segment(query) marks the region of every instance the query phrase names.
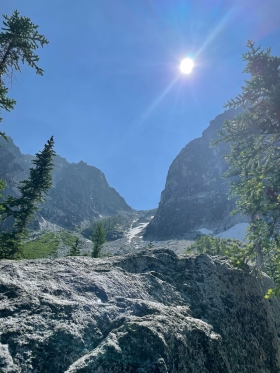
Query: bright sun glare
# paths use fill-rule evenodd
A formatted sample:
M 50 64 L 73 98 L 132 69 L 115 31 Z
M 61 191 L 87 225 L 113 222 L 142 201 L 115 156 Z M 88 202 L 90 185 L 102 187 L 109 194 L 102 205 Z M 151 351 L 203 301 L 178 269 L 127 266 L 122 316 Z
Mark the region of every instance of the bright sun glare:
M 180 69 L 182 73 L 187 74 L 191 73 L 193 68 L 194 64 L 193 60 L 190 58 L 186 58 L 183 60 L 182 61 L 180 65 Z

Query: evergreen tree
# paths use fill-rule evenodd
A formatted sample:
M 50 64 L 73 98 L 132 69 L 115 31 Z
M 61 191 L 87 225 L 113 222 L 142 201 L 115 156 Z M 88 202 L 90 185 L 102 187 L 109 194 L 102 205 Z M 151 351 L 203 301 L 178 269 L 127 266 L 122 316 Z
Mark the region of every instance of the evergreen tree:
M 18 256 L 20 252 L 21 241 L 26 235 L 27 226 L 38 208 L 36 204 L 44 202 L 45 196 L 52 185 L 52 179 L 51 172 L 54 166 L 52 160 L 55 153 L 53 149 L 54 145 L 53 137 L 51 137 L 45 145 L 43 151 L 36 154 L 36 158 L 32 162 L 36 166 L 30 169 L 30 175 L 28 179 L 20 182 L 19 190 L 21 193 L 21 197 L 8 196 L 1 204 L 0 217 L 2 221 L 4 221 L 11 216 L 14 220 L 13 231 L 9 233 L 0 233 L 0 259 L 7 258 L 14 258 Z
M 4 15 L 4 27 L 2 27 L 3 32 L 0 32 L 0 110 L 3 109 L 9 111 L 14 108 L 16 101 L 7 97 L 8 91 L 4 81 L 7 78 L 12 81 L 14 71 L 21 71 L 20 64 L 26 63 L 36 70 L 36 74 L 43 75 L 43 71 L 37 64 L 39 57 L 34 51 L 39 48 L 39 44 L 42 48 L 46 44 L 48 44 L 48 40 L 42 35 L 38 34 L 38 26 L 36 25 L 27 17 L 19 16 L 19 11 L 14 11 L 11 17 Z M 0 131 L 0 135 L 6 138 L 4 133 Z M 2 118 L 0 118 L 1 123 Z
M 14 71 L 21 71 L 20 67 L 20 63 L 26 63 L 33 68 L 35 68 L 37 74 L 43 75 L 43 71 L 37 64 L 39 56 L 33 52 L 41 45 L 41 47 L 48 43 L 46 38 L 38 33 L 38 26 L 31 22 L 30 18 L 19 16 L 19 11 L 14 11 L 11 17 L 3 15 L 4 19 L 3 23 L 2 32 L 0 32 L 0 113 L 2 109 L 9 111 L 13 109 L 16 103 L 16 101 L 7 97 L 8 89 L 5 84 L 5 80 L 12 82 Z M 8 141 L 5 133 L 0 131 L 0 135 L 7 141 Z M 7 242 L 9 242 L 8 247 L 11 247 L 11 236 Z M 14 243 L 19 242 L 16 238 Z M 3 182 L 0 180 L 1 187 Z M 3 120 L 0 116 L 0 122 Z
M 75 242 L 72 246 L 70 250 L 69 256 L 79 256 L 81 255 L 79 245 L 79 238 L 76 238 Z
M 154 247 L 153 241 L 151 239 L 148 245 L 148 248 L 151 249 Z
M 197 238 L 192 245 L 189 246 L 186 250 L 186 254 L 200 254 L 215 255 L 225 256 L 229 258 L 232 265 L 236 267 L 243 267 L 244 263 L 249 261 L 248 253 L 248 249 L 246 244 L 241 242 L 237 240 L 229 239 L 222 239 L 218 237 L 214 238 L 206 235 L 202 235 Z
M 223 141 L 230 144 L 230 152 L 224 157 L 230 168 L 224 176 L 231 179 L 231 197 L 237 197 L 235 213 L 240 212 L 244 215 L 250 216 L 251 222 L 248 237 L 256 259 L 256 265 L 263 270 L 264 266 L 264 244 L 269 238 L 278 241 L 280 224 L 280 175 L 279 171 L 280 153 L 280 58 L 271 56 L 269 48 L 265 51 L 255 47 L 254 42 L 249 41 L 247 45 L 250 50 L 242 56 L 246 64 L 244 71 L 249 77 L 242 88 L 242 92 L 235 99 L 231 99 L 224 107 L 229 108 L 243 107 L 243 111 L 231 120 L 225 121 L 222 130 L 218 132 L 219 138 L 214 144 L 218 144 Z
M 0 179 L 0 191 L 2 191 L 5 187 L 5 183 Z M 0 205 L 0 211 L 3 209 L 1 205 L 1 202 Z M 2 198 L 2 194 L 0 192 L 0 198 Z
M 95 258 L 100 257 L 101 250 L 103 245 L 106 241 L 106 232 L 102 223 L 100 221 L 96 226 L 92 239 L 93 243 L 93 247 L 92 256 L 93 257 Z

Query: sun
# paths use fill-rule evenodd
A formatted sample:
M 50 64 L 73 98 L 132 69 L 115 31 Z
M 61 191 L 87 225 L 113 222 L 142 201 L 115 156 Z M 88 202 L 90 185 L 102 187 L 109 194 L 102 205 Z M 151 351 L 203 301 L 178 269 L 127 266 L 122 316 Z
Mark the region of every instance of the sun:
M 190 74 L 191 73 L 194 66 L 194 63 L 192 59 L 190 58 L 187 58 L 183 59 L 180 65 L 180 69 L 182 73 L 186 74 Z

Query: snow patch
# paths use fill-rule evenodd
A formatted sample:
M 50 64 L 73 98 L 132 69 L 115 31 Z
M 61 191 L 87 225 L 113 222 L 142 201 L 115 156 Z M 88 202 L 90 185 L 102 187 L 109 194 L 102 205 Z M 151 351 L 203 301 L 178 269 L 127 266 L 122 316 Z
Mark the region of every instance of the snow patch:
M 212 235 L 214 232 L 211 230 L 205 228 L 202 228 L 197 230 L 198 231 L 202 234 L 207 235 Z
M 229 229 L 215 236 L 216 237 L 223 238 L 227 238 L 236 239 L 241 241 L 245 241 L 245 233 L 247 228 L 249 224 L 247 223 L 240 223 L 235 225 Z
M 129 228 L 131 229 L 127 232 L 128 243 L 131 243 L 132 239 L 142 231 L 148 224 L 149 223 L 140 223 L 139 225 L 133 228 Z

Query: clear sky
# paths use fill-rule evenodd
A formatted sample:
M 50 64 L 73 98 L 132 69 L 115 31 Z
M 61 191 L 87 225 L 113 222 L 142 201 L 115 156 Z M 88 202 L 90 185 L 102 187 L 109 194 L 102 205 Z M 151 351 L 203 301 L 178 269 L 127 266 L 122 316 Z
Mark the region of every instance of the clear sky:
M 272 54 L 280 56 L 280 0 L 52 0 L 1 0 L 0 13 L 10 15 L 16 9 L 39 25 L 39 32 L 46 36 L 51 43 L 38 51 L 41 59 L 39 65 L 45 70 L 44 77 L 38 76 L 29 66 L 23 69 L 10 89 L 9 96 L 17 101 L 16 109 L 9 113 L 2 112 L 3 121 L 0 129 L 12 137 L 23 153 L 33 154 L 42 148 L 48 138 L 54 134 L 57 153 L 71 162 L 84 161 L 101 169 L 109 182 L 126 200 L 129 205 L 136 209 L 148 209 L 157 207 L 170 164 L 184 146 L 191 140 L 199 136 L 215 116 L 222 112 L 224 103 L 239 92 L 244 78 L 241 54 L 245 52 L 247 39 L 253 39 L 264 48 L 272 46 Z M 181 74 L 179 68 L 181 60 L 188 56 L 193 56 L 195 65 L 193 72 L 188 75 Z

